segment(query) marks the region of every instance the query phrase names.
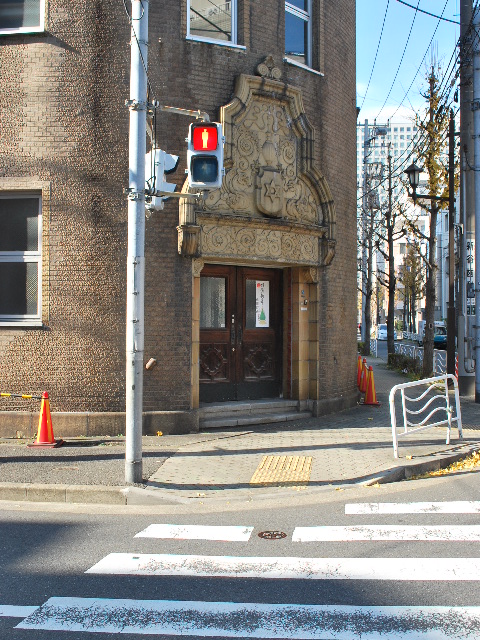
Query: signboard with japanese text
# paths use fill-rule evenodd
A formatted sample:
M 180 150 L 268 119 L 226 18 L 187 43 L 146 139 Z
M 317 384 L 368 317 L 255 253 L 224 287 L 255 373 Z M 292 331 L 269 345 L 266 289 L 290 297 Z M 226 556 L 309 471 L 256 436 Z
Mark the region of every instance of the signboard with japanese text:
M 256 327 L 269 327 L 269 281 L 260 281 L 256 280 Z

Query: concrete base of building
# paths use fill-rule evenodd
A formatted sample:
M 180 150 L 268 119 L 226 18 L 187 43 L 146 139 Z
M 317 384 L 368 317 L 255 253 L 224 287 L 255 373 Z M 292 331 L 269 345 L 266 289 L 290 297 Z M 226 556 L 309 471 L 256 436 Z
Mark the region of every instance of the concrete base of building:
M 313 417 L 317 417 L 345 410 L 355 406 L 359 403 L 360 396 L 358 392 L 354 392 L 351 394 L 337 397 L 314 401 L 312 403 L 311 409 Z
M 459 388 L 459 392 L 461 396 L 475 396 L 475 374 L 473 373 L 471 374 L 459 375 L 458 380 Z
M 72 437 L 113 436 L 125 435 L 125 413 L 117 412 L 100 412 L 96 413 L 84 412 L 53 412 L 51 416 L 54 435 L 56 439 Z M 199 431 L 198 411 L 159 411 L 157 412 L 144 412 L 143 417 L 143 435 L 156 435 L 160 431 L 166 435 L 174 435 L 190 433 Z M 38 428 L 39 414 L 31 412 L 15 412 L 0 412 L 0 438 L 32 439 L 36 437 Z

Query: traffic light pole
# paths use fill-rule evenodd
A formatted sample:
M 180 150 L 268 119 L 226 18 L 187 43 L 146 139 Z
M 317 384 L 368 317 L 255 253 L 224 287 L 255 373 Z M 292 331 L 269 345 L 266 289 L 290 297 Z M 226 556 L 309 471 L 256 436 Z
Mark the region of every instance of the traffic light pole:
M 143 389 L 144 325 L 145 224 L 145 174 L 147 95 L 147 78 L 146 74 L 148 38 L 148 12 L 149 0 L 132 0 L 131 55 L 130 86 L 130 99 L 127 104 L 130 110 L 129 125 L 129 169 L 128 214 L 127 279 L 126 335 L 126 433 L 125 480 L 127 485 L 142 482 L 142 435 Z

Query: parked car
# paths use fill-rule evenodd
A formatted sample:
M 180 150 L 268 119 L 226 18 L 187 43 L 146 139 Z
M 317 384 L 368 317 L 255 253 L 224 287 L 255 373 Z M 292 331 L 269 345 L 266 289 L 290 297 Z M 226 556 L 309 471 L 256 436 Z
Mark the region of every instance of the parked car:
M 387 325 L 385 324 L 381 324 L 377 326 L 377 335 L 376 333 L 377 340 L 387 340 Z M 395 329 L 394 332 L 394 340 L 397 340 L 397 333 Z
M 435 321 L 434 326 L 434 348 L 439 349 L 447 349 L 447 332 L 446 327 L 444 323 L 440 321 Z M 423 346 L 424 339 L 425 335 L 425 329 L 423 324 L 423 330 L 421 334 L 419 334 L 418 345 Z
M 447 349 L 447 332 L 445 326 L 436 326 L 434 329 L 434 348 L 439 349 Z

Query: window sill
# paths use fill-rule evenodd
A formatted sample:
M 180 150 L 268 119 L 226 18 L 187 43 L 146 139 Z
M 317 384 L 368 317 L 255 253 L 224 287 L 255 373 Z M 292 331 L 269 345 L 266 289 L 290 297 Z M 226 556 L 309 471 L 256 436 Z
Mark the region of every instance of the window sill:
M 198 42 L 217 45 L 224 47 L 246 51 L 246 46 L 233 43 L 229 41 L 225 41 L 205 38 L 198 36 L 197 37 L 188 35 L 185 40 L 192 42 Z
M 32 34 L 45 33 L 45 30 L 43 26 L 37 27 L 14 28 L 10 29 L 0 29 L 0 36 L 19 35 L 25 35 Z
M 40 320 L 29 320 L 31 319 L 10 321 L 6 320 L 5 321 L 0 319 L 0 328 L 39 328 L 43 327 L 43 322 Z
M 283 61 L 290 65 L 298 67 L 303 69 L 309 72 L 319 76 L 324 77 L 324 73 L 323 73 L 312 68 L 302 63 L 300 63 L 294 60 L 284 56 Z

